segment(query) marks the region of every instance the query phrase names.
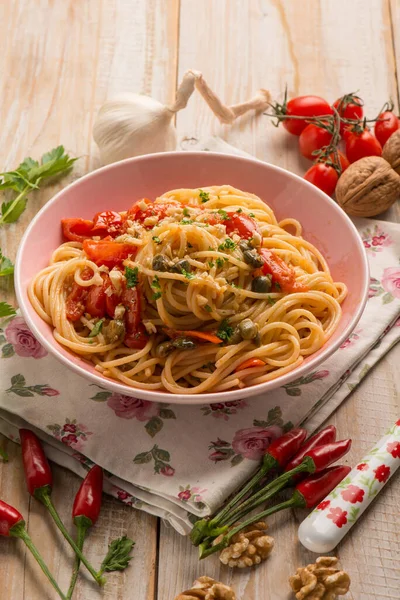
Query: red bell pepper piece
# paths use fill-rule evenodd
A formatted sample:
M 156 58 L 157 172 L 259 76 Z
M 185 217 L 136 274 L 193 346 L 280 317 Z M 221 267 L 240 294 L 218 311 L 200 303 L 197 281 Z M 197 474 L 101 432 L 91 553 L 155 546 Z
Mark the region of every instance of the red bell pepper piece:
M 300 448 L 300 449 L 294 456 L 286 466 L 285 471 L 289 471 L 299 465 L 302 461 L 304 457 L 309 451 L 318 446 L 328 444 L 334 442 L 336 439 L 336 429 L 334 425 L 330 425 L 314 435 L 309 438 Z
M 23 517 L 17 510 L 0 499 L 0 535 L 3 536 L 20 538 L 26 545 L 33 555 L 45 575 L 62 600 L 66 600 L 66 596 L 64 595 L 44 561 L 36 547 L 33 543 L 26 529 Z
M 20 435 L 23 461 L 26 480 L 29 493 L 42 502 L 49 512 L 57 526 L 74 551 L 99 585 L 104 585 L 105 580 L 92 566 L 84 556 L 75 543 L 66 529 L 51 499 L 52 483 L 52 477 L 51 470 L 40 441 L 36 434 L 31 431 L 24 429 L 20 429 Z

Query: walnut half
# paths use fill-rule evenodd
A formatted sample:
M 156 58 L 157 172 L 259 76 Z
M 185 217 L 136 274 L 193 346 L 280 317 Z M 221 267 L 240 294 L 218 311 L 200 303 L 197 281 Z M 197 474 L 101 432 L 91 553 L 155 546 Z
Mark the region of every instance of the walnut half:
M 193 584 L 192 588 L 183 592 L 176 597 L 175 600 L 236 600 L 235 592 L 228 586 L 206 576 L 201 576 Z
M 297 600 L 335 600 L 337 596 L 344 595 L 348 592 L 350 585 L 350 577 L 346 572 L 337 568 L 338 559 L 335 557 L 318 557 L 315 564 L 311 564 L 304 567 L 298 568 L 295 575 L 289 578 L 289 583 L 295 595 Z
M 274 539 L 264 533 L 267 528 L 266 522 L 258 522 L 247 527 L 232 537 L 231 544 L 220 552 L 220 561 L 224 564 L 230 567 L 244 568 L 259 564 L 268 558 L 274 546 Z M 214 540 L 213 544 L 219 543 L 223 536 L 220 536 Z M 240 523 L 235 523 L 236 527 Z
M 392 134 L 385 144 L 383 148 L 382 157 L 389 162 L 393 169 L 400 175 L 400 130 L 398 130 Z
M 347 214 L 360 217 L 371 217 L 386 211 L 400 196 L 400 176 L 393 170 L 388 162 L 383 157 L 371 156 L 359 160 L 350 165 L 339 179 L 336 189 L 336 198 L 338 203 Z

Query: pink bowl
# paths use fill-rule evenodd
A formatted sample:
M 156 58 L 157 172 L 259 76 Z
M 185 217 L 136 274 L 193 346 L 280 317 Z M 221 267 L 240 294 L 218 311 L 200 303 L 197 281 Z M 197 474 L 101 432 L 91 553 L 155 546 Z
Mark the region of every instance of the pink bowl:
M 356 325 L 363 311 L 367 298 L 369 277 L 367 260 L 362 242 L 352 222 L 333 200 L 305 180 L 278 167 L 253 159 L 208 152 L 175 152 L 149 155 L 125 160 L 102 168 L 81 178 L 64 189 L 45 205 L 29 225 L 19 247 L 15 268 L 16 291 L 20 308 L 30 328 L 45 348 L 70 369 L 98 384 L 116 392 L 154 401 L 181 404 L 198 404 L 225 401 L 262 394 L 288 383 L 314 369 L 334 352 L 349 335 Z M 147 197 L 154 198 L 171 189 L 199 187 L 228 184 L 257 195 L 271 206 L 279 219 L 294 217 L 303 224 L 305 238 L 320 249 L 329 263 L 334 279 L 344 281 L 350 291 L 343 305 L 343 316 L 335 333 L 319 351 L 306 359 L 299 368 L 272 381 L 245 389 L 197 395 L 175 395 L 165 392 L 139 390 L 106 378 L 97 372 L 93 366 L 73 355 L 55 341 L 51 329 L 36 313 L 28 300 L 27 287 L 34 274 L 47 265 L 52 251 L 62 242 L 60 219 L 66 217 L 91 218 L 94 213 L 108 209 L 124 211 L 138 198 Z

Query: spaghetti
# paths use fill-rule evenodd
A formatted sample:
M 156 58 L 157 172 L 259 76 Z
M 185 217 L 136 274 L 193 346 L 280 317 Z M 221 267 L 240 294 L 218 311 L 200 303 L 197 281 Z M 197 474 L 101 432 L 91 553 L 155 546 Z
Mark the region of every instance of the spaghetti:
M 266 382 L 294 369 L 308 356 L 320 349 L 335 330 L 341 317 L 341 305 L 347 293 L 345 284 L 334 282 L 325 259 L 318 250 L 301 236 L 302 230 L 299 221 L 288 218 L 278 223 L 271 208 L 256 196 L 226 185 L 195 189 L 180 189 L 166 192 L 153 203 L 146 199 L 139 201 L 125 213 L 106 211 L 95 216 L 94 220 L 64 219 L 61 224 L 67 241 L 54 251 L 48 266 L 34 277 L 29 288 L 30 301 L 41 318 L 54 328 L 54 338 L 69 350 L 93 362 L 102 374 L 135 388 L 190 394 L 230 390 Z

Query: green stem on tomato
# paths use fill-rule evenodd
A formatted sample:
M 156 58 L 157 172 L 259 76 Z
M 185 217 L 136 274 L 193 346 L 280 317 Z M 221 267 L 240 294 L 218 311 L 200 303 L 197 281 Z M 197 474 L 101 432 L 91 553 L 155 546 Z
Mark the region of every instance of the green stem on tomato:
M 69 588 L 66 596 L 67 600 L 70 600 L 73 594 L 79 573 L 81 561 L 78 555 L 75 555 L 75 559 Z M 80 521 L 77 526 L 77 537 L 76 544 L 79 550 L 82 552 L 86 535 L 87 530 L 90 526 Z
M 18 523 L 11 528 L 10 533 L 11 536 L 16 537 L 22 540 L 30 551 L 39 565 L 42 571 L 45 575 L 62 600 L 67 600 L 48 568 L 38 550 L 32 541 L 28 533 L 25 528 L 25 524 L 22 520 L 22 522 Z
M 73 549 L 76 554 L 95 580 L 100 586 L 104 585 L 106 580 L 101 574 L 96 571 L 79 549 L 65 527 L 51 499 L 49 490 L 47 486 L 41 488 L 36 491 L 35 496 L 37 498 L 43 503 L 48 510 L 54 521 L 64 537 Z

